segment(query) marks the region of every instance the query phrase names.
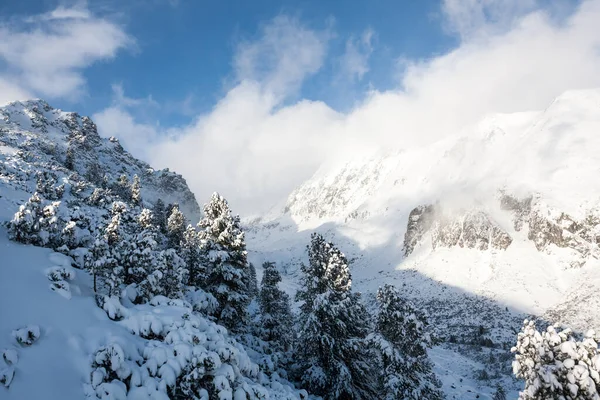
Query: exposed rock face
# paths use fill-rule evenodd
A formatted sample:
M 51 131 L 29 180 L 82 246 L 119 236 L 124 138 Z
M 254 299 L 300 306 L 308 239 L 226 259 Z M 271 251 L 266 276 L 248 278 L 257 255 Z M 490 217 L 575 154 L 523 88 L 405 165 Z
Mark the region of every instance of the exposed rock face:
M 419 206 L 415 208 L 410 212 L 407 225 L 407 230 L 404 239 L 404 255 L 406 256 L 410 254 L 421 240 L 424 234 L 428 232 L 431 228 L 435 218 L 433 205 L 426 205 L 422 206 Z
M 504 250 L 512 243 L 512 239 L 508 233 L 503 230 L 482 211 L 470 211 L 460 216 L 452 218 L 443 217 L 436 220 L 432 233 L 432 243 L 434 248 L 438 246 L 452 247 L 457 246 L 481 250 L 487 250 L 491 248 Z
M 143 199 L 151 205 L 160 198 L 166 203 L 179 203 L 181 209 L 193 223 L 200 219 L 200 209 L 194 195 L 181 175 L 166 170 L 156 171 L 146 163 L 135 158 L 124 149 L 116 138 L 105 139 L 99 136 L 95 123 L 88 117 L 83 117 L 76 113 L 54 109 L 42 100 L 15 102 L 0 108 L 0 178 L 14 186 L 20 186 L 30 191 L 35 187 L 35 176 L 38 172 L 45 171 L 57 177 L 64 176 L 73 176 L 75 181 L 82 179 L 98 184 L 105 178 L 114 181 L 124 174 L 131 180 L 137 174 L 141 182 Z
M 595 215 L 589 215 L 581 221 L 567 214 L 548 207 L 539 196 L 531 196 L 524 199 L 518 199 L 512 195 L 502 194 L 500 201 L 503 208 L 513 212 L 513 218 L 515 230 L 520 231 L 523 227 L 527 228 L 528 237 L 539 251 L 550 251 L 552 246 L 573 250 L 575 257 L 569 264 L 573 267 L 580 267 L 591 257 L 600 258 L 600 218 Z
M 491 248 L 504 250 L 511 244 L 512 238 L 485 213 L 477 210 L 463 212 L 452 215 L 447 215 L 438 207 L 431 205 L 417 207 L 411 211 L 404 241 L 404 255 L 410 254 L 427 232 L 431 234 L 433 249 L 440 246 L 447 247 L 452 247 L 456 246 L 482 250 L 487 250 Z

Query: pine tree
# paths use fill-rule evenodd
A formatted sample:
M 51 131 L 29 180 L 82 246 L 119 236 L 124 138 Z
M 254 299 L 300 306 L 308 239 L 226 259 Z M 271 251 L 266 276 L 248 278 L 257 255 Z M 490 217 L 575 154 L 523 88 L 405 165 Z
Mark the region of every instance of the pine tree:
M 165 233 L 166 231 L 166 224 L 167 218 L 165 206 L 164 202 L 160 199 L 158 199 L 155 204 L 153 210 L 153 216 L 154 220 L 153 224 L 159 228 L 160 232 Z
M 184 234 L 186 230 L 186 219 L 182 212 L 179 209 L 179 207 L 176 203 L 172 208 L 169 216 L 167 222 L 167 231 L 168 245 L 170 248 L 179 249 L 183 240 Z
M 69 144 L 66 153 L 65 162 L 64 164 L 66 169 L 73 170 L 75 169 L 74 160 L 74 152 L 73 147 L 70 142 Z
M 252 263 L 249 263 L 249 295 L 251 299 L 256 297 L 259 293 L 256 269 Z
M 9 237 L 13 240 L 25 243 L 54 248 L 60 247 L 63 243 L 61 235 L 66 223 L 59 216 L 60 201 L 50 202 L 44 202 L 36 191 L 31 197 L 28 202 L 22 205 L 9 223 Z
M 292 340 L 292 333 L 293 318 L 291 309 L 289 296 L 277 287 L 281 280 L 281 276 L 274 263 L 268 262 L 263 263 L 263 275 L 261 283 L 261 288 L 259 296 L 261 335 L 263 340 L 271 343 L 276 349 L 285 351 L 289 350 Z
M 246 323 L 247 317 L 247 307 L 249 303 L 249 269 L 244 234 L 240 226 L 239 216 L 233 216 L 226 200 L 216 192 L 204 207 L 204 218 L 198 223 L 202 262 L 208 267 L 207 285 L 206 289 L 216 298 L 219 304 L 216 314 L 219 323 L 234 331 L 240 331 Z
M 113 190 L 117 196 L 119 196 L 123 201 L 128 202 L 132 202 L 132 192 L 131 185 L 128 178 L 124 173 L 119 178 L 117 182 L 113 186 Z
M 577 341 L 570 329 L 559 330 L 554 326 L 550 326 L 542 333 L 537 330 L 533 321 L 524 320 L 522 331 L 518 335 L 516 346 L 510 350 L 516 354 L 513 364 L 513 371 L 516 377 L 525 380 L 525 389 L 519 394 L 519 399 L 524 400 L 558 399 L 565 400 L 598 400 L 600 391 L 600 356 L 594 331 L 589 331 L 582 341 Z
M 302 266 L 302 288 L 297 294 L 297 300 L 302 302 L 299 320 L 299 335 L 295 351 L 298 373 L 304 387 L 314 394 L 322 396 L 326 399 L 371 399 L 376 397 L 366 338 L 369 330 L 368 315 L 360 302 L 359 295 L 351 291 L 351 278 L 346 257 L 332 243 L 326 242 L 321 235 L 314 233 L 308 248 L 309 264 Z
M 499 385 L 498 385 L 495 392 L 493 397 L 492 400 L 506 400 L 506 393 L 503 387 Z
M 398 290 L 389 284 L 379 289 L 377 296 L 379 311 L 376 322 L 375 333 L 369 338 L 378 350 L 382 365 L 380 380 L 381 390 L 381 398 L 386 400 L 401 399 L 413 400 L 426 399 L 434 400 L 443 399 L 444 395 L 440 389 L 441 384 L 432 371 L 432 364 L 427 355 L 426 347 L 431 345 L 431 340 L 426 330 L 427 324 L 425 316 L 411 305 L 406 299 L 402 298 Z
M 11 239 L 20 242 L 37 244 L 37 236 L 40 230 L 40 220 L 43 214 L 43 208 L 42 201 L 38 193 L 36 191 L 26 203 L 20 206 L 19 210 L 14 216 L 9 225 L 9 235 Z
M 137 206 L 142 206 L 141 187 L 140 178 L 139 180 L 138 174 L 134 175 L 133 182 L 131 188 L 131 195 L 132 203 Z
M 201 262 L 200 251 L 200 240 L 198 236 L 198 233 L 192 225 L 188 225 L 183 235 L 183 239 L 181 243 L 181 255 L 186 263 L 189 274 L 187 284 L 197 288 L 202 288 L 205 286 L 206 276 L 206 271 L 204 266 Z

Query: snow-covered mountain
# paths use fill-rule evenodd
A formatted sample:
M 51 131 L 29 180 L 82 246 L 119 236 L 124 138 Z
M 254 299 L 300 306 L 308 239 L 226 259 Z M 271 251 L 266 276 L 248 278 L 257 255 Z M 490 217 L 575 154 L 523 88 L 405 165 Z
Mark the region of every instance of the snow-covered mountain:
M 447 338 L 481 325 L 495 344 L 510 340 L 526 315 L 533 314 L 549 322 L 565 323 L 577 330 L 600 329 L 600 261 L 600 188 L 595 184 L 600 166 L 600 90 L 564 92 L 543 111 L 491 115 L 455 136 L 447 137 L 423 147 L 394 149 L 368 154 L 349 155 L 347 162 L 322 168 L 290 194 L 284 206 L 273 210 L 261 220 L 249 222 L 249 248 L 255 249 L 257 258 L 280 261 L 293 286 L 309 233 L 316 230 L 324 233 L 353 259 L 352 270 L 355 287 L 368 294 L 384 283 L 394 282 L 402 286 L 406 294 L 427 305 L 442 336 Z M 450 379 L 447 392 L 461 398 L 459 384 Z M 465 346 L 458 353 L 471 352 Z
M 48 171 L 58 183 L 65 177 L 75 174 L 86 180 L 98 183 L 105 177 L 110 181 L 115 181 L 123 174 L 130 180 L 137 174 L 141 181 L 143 198 L 151 204 L 160 198 L 165 203 L 178 203 L 182 211 L 193 221 L 198 221 L 200 214 L 200 209 L 194 195 L 190 190 L 182 176 L 168 170 L 155 170 L 146 163 L 135 158 L 120 145 L 117 138 L 101 138 L 95 124 L 89 117 L 83 117 L 73 112 L 66 112 L 53 108 L 42 99 L 23 102 L 14 102 L 0 108 L 0 182 L 15 190 L 26 192 L 26 197 L 35 190 L 37 172 Z M 17 197 L 18 205 L 25 199 Z
M 275 261 L 285 276 L 283 285 L 292 295 L 298 287 L 299 267 L 306 259 L 306 246 L 313 231 L 319 231 L 343 250 L 351 263 L 353 287 L 362 292 L 369 308 L 377 288 L 386 283 L 394 284 L 426 311 L 441 342 L 430 354 L 449 399 L 490 399 L 498 382 L 515 398 L 520 384 L 510 377 L 511 348 L 524 317 L 534 315 L 547 322 L 563 323 L 579 331 L 600 327 L 600 189 L 595 184 L 600 167 L 600 90 L 566 92 L 542 111 L 492 115 L 458 134 L 420 147 L 390 149 L 364 154 L 349 154 L 347 162 L 322 167 L 266 216 L 246 223 L 249 257 L 257 267 L 264 261 Z M 130 306 L 121 322 L 111 322 L 93 300 L 89 274 L 71 269 L 69 256 L 8 241 L 5 229 L 0 227 L 0 246 L 4 259 L 0 273 L 0 351 L 13 345 L 12 330 L 23 326 L 41 330 L 40 347 L 18 349 L 18 362 L 10 398 L 39 397 L 44 390 L 54 390 L 73 400 L 91 384 L 90 356 L 112 352 L 123 368 L 152 368 L 153 363 L 170 366 L 177 353 L 168 342 L 153 343 L 153 335 L 188 335 L 178 324 L 192 309 L 186 302 Z M 142 198 L 150 206 L 159 198 L 166 203 L 177 203 L 193 223 L 199 219 L 199 205 L 181 176 L 167 170 L 157 171 L 131 156 L 114 138 L 101 139 L 91 119 L 53 109 L 42 100 L 12 103 L 0 109 L 0 220 L 7 221 L 40 185 L 68 193 L 63 202 L 86 202 L 95 187 L 113 188 L 122 175 L 141 178 Z M 219 343 L 213 350 L 229 349 L 236 357 L 222 361 L 241 364 L 245 369 L 234 373 L 248 385 L 255 385 L 252 356 L 210 321 L 199 317 L 191 323 L 195 333 Z M 298 398 L 298 393 L 285 382 L 265 380 L 260 382 L 274 398 Z M 50 277 L 57 267 L 69 272 L 69 292 L 57 288 Z M 168 385 L 173 374 L 166 366 L 163 373 L 152 374 L 150 388 Z M 48 364 L 62 370 L 64 379 L 55 381 L 55 372 L 39 367 Z M 186 343 L 195 352 L 213 344 Z M 109 343 L 119 343 L 120 347 L 103 348 Z

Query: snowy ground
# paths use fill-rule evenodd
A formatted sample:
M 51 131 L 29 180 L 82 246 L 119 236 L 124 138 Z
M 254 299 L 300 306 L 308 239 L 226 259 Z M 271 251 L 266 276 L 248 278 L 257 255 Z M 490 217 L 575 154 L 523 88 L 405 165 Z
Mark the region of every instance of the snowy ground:
M 108 319 L 105 313 L 95 305 L 91 292 L 89 275 L 78 271 L 70 285 L 72 297 L 68 299 L 51 290 L 46 271 L 49 267 L 62 266 L 70 268 L 70 260 L 64 256 L 47 249 L 13 243 L 8 240 L 5 229 L 0 227 L 0 253 L 2 257 L 0 264 L 0 349 L 16 349 L 19 359 L 15 367 L 14 379 L 9 390 L 2 390 L 2 398 L 7 400 L 40 399 L 51 397 L 69 400 L 83 398 L 82 385 L 90 377 L 84 376 L 90 369 L 89 355 L 114 336 L 129 334 L 126 330 Z M 40 338 L 28 347 L 19 346 L 12 336 L 12 331 L 27 326 L 40 326 Z

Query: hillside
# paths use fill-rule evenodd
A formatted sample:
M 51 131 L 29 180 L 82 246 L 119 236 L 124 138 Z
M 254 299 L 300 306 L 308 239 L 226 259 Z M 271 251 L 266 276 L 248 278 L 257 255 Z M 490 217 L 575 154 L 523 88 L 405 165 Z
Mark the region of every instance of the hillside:
M 131 181 L 134 175 L 138 175 L 142 184 L 142 193 L 145 200 L 151 204 L 160 198 L 166 203 L 177 203 L 190 220 L 197 221 L 200 216 L 200 209 L 194 195 L 190 190 L 182 176 L 168 170 L 155 170 L 146 163 L 135 158 L 122 147 L 116 138 L 101 138 L 95 124 L 89 117 L 83 117 L 73 112 L 66 112 L 53 108 L 41 99 L 23 102 L 14 102 L 0 108 L 0 179 L 2 183 L 16 190 L 33 193 L 36 187 L 37 173 L 44 171 L 52 175 L 52 179 L 59 183 L 65 178 L 72 176 L 75 181 L 82 180 L 101 186 L 103 178 L 113 183 L 123 174 Z M 18 204 L 22 203 L 23 198 L 18 198 Z
M 207 398 L 240 399 L 249 396 L 276 399 L 306 399 L 307 395 L 273 372 L 267 376 L 259 366 L 263 354 L 243 345 L 231 332 L 208 315 L 217 302 L 212 295 L 187 282 L 189 272 L 180 247 L 183 239 L 173 243 L 166 238 L 167 227 L 176 226 L 180 235 L 186 228 L 197 235 L 188 222 L 195 224 L 200 220 L 200 210 L 194 196 L 181 176 L 167 170 L 155 171 L 147 164 L 131 156 L 115 138 L 105 139 L 100 137 L 93 122 L 88 118 L 54 109 L 42 100 L 12 103 L 0 109 L 0 339 L 0 399 L 130 399 Z M 116 241 L 104 241 L 111 222 Z M 125 287 L 124 275 L 133 282 Z M 137 271 L 123 266 L 130 263 Z
M 579 331 L 600 327 L 598 278 L 600 274 L 600 190 L 594 183 L 600 167 L 600 141 L 595 133 L 600 131 L 600 90 L 568 91 L 542 111 L 490 116 L 454 137 L 448 137 L 424 147 L 388 150 L 368 155 L 350 155 L 348 162 L 323 168 L 289 196 L 284 207 L 274 209 L 261 220 L 249 221 L 249 243 L 257 258 L 276 260 L 282 264 L 293 287 L 309 233 L 316 229 L 339 245 L 351 260 L 354 283 L 358 289 L 368 294 L 384 283 L 397 282 L 405 293 L 427 307 L 440 334 L 447 338 L 469 334 L 481 325 L 495 344 L 509 343 L 526 316 L 535 315 L 548 322 L 563 323 Z M 459 354 L 481 361 L 481 353 L 472 349 L 465 338 L 462 345 L 450 347 Z M 491 381 L 478 381 L 481 393 L 485 393 Z M 510 367 L 500 367 L 504 376 L 510 375 Z M 467 374 L 474 378 L 476 370 Z

